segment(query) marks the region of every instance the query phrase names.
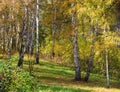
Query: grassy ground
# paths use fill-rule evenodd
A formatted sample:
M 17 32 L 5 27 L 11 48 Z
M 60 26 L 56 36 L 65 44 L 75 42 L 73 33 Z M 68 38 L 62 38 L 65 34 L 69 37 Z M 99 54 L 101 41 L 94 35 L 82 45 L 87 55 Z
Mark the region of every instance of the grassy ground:
M 89 82 L 86 83 L 82 81 L 77 81 L 77 82 L 73 80 L 74 76 L 74 72 L 73 68 L 66 67 L 49 61 L 50 62 L 43 60 L 42 59 L 39 65 L 34 65 L 33 67 L 33 71 L 34 73 L 33 74 L 39 83 L 40 84 L 39 86 L 40 92 L 120 92 L 120 82 L 119 82 L 115 80 L 110 80 L 110 85 L 111 85 L 109 89 L 105 88 L 106 78 L 103 76 L 98 75 L 94 74 L 91 74 Z M 15 62 L 19 60 L 17 59 L 19 58 L 15 57 L 10 60 L 16 65 L 17 62 Z M 28 61 L 25 61 L 24 64 L 23 68 L 28 69 Z M 0 58 L 0 61 L 6 61 L 6 59 L 4 58 Z M 81 74 L 84 76 L 84 73 Z

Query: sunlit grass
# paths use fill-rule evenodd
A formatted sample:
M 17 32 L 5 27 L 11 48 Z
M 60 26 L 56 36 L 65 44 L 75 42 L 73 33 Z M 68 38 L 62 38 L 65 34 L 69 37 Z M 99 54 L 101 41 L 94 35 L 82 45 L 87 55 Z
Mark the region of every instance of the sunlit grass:
M 79 81 L 74 81 L 74 68 L 72 67 L 66 67 L 59 64 L 57 64 L 53 62 L 42 60 L 41 60 L 39 65 L 35 64 L 34 63 L 34 59 L 32 59 L 31 62 L 33 62 L 33 75 L 36 79 L 40 85 L 39 86 L 40 91 L 38 92 L 120 92 L 120 82 L 116 80 L 112 79 L 110 81 L 110 87 L 108 90 L 106 87 L 106 77 L 101 75 L 95 74 L 91 74 L 89 82 Z M 28 60 L 26 55 L 23 68 L 27 70 L 29 70 L 29 58 Z M 17 64 L 18 58 L 17 56 L 13 56 L 11 60 L 12 63 L 15 67 Z M 83 73 L 82 71 L 82 77 L 86 76 L 85 75 L 84 71 Z M 2 61 L 6 61 L 6 59 L 2 58 Z

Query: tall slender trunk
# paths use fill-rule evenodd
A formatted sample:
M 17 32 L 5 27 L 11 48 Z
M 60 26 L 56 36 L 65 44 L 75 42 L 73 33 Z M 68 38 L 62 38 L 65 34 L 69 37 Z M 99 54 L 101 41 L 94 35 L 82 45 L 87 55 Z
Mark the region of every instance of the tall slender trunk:
M 81 75 L 80 66 L 79 51 L 78 42 L 78 23 L 76 11 L 74 8 L 72 12 L 72 20 L 73 30 L 75 34 L 74 33 L 73 46 L 73 53 L 74 57 L 73 55 L 74 59 L 75 71 L 75 80 L 77 80 L 77 81 L 81 79 Z M 73 9 L 75 6 L 75 2 L 73 0 L 72 5 Z
M 30 51 L 29 49 L 31 57 L 33 55 L 34 43 L 34 26 L 35 28 L 34 16 L 35 15 L 31 14 L 30 23 L 31 24 L 29 24 L 31 28 L 29 29 L 31 30 L 30 33 L 30 49 L 29 47 Z
M 106 49 L 105 51 L 106 55 L 105 59 L 106 63 L 106 86 L 108 89 L 110 85 L 109 80 L 109 74 L 108 61 L 108 50 Z
M 75 80 L 80 80 L 81 79 L 80 66 L 79 52 L 78 41 L 78 33 L 77 29 L 75 34 L 74 41 L 74 57 L 75 71 Z
M 34 38 L 36 37 L 34 35 L 35 31 L 34 33 L 35 25 L 35 18 L 33 17 L 35 17 L 33 13 L 32 17 L 31 26 L 32 27 L 31 30 L 31 43 L 30 54 L 32 55 L 33 54 L 34 46 Z
M 15 35 L 14 34 L 10 34 L 9 32 L 11 32 L 14 33 L 14 24 L 12 23 L 9 25 L 9 31 L 8 34 L 7 34 L 8 36 L 7 36 L 8 61 L 10 61 L 10 58 L 11 58 L 11 45 L 12 45 L 13 48 L 13 45 L 16 45 L 14 44 L 17 41 L 13 40 Z M 14 14 L 13 13 L 12 14 L 9 14 L 9 19 L 14 21 Z M 14 11 L 14 0 L 12 0 L 12 4 L 13 4 L 13 6 L 10 8 L 10 12 L 13 12 Z M 11 44 L 12 43 L 12 44 Z
M 96 25 L 93 31 L 94 33 L 94 37 L 92 41 L 92 47 L 91 47 L 89 59 L 87 73 L 86 71 L 85 81 L 87 82 L 89 78 L 91 70 L 93 60 L 94 56 L 94 47 L 96 39 L 96 35 L 97 31 L 98 30 L 97 25 Z
M 19 54 L 19 58 L 18 65 L 19 67 L 23 65 L 23 62 L 25 50 L 25 38 L 26 40 L 25 33 L 25 24 L 24 26 L 25 22 L 23 19 L 22 29 L 21 36 L 22 40 L 21 41 L 21 46 Z
M 57 0 L 53 1 L 55 0 L 52 0 L 52 5 L 53 11 L 52 24 L 52 58 L 54 58 L 55 54 L 54 48 L 55 46 L 55 38 L 56 26 L 56 11 L 57 13 L 56 8 L 57 7 L 53 4 L 58 1 Z
M 23 64 L 24 55 L 26 47 L 26 37 L 27 39 L 26 35 L 26 31 L 27 29 L 26 24 L 27 14 L 26 16 L 27 12 L 27 7 L 25 5 L 25 16 L 23 18 L 22 24 L 22 28 L 20 34 L 22 40 L 21 41 L 21 46 L 20 50 L 19 55 L 18 67 L 22 66 Z
M 26 49 L 26 53 L 29 54 L 30 50 L 31 37 L 31 33 L 30 24 L 31 20 L 30 22 L 30 12 L 28 6 L 27 7 L 27 21 L 26 19 L 27 23 L 26 22 L 27 30 L 27 38 Z
M 36 62 L 38 65 L 39 61 L 39 0 L 36 0 Z
M 110 85 L 109 80 L 109 74 L 108 61 L 108 50 L 109 49 L 105 48 L 105 57 L 106 69 L 106 86 L 108 89 Z M 106 27 L 104 27 L 104 32 L 106 32 Z M 105 37 L 105 39 L 106 39 L 106 38 Z
M 12 36 L 11 40 L 12 38 L 11 43 L 12 47 L 11 45 L 12 49 L 12 50 L 16 50 L 16 37 L 15 36 L 17 35 L 12 34 Z M 11 14 L 11 18 L 14 22 L 15 21 L 15 17 L 13 12 L 14 10 L 14 5 L 15 1 L 13 0 L 12 0 L 12 4 L 13 6 L 11 8 L 12 16 Z M 15 32 L 15 23 L 12 23 L 11 26 L 11 32 L 12 30 L 14 34 Z
M 11 56 L 10 47 L 11 36 L 10 31 L 11 33 L 11 24 L 9 25 L 6 24 L 5 26 L 6 34 L 7 38 L 6 36 L 6 44 L 8 45 L 6 45 L 8 57 L 8 61 L 10 61 Z M 8 20 L 11 19 L 11 16 L 7 11 L 4 18 Z
M 94 54 L 94 42 L 92 42 L 92 47 L 91 48 L 89 60 L 88 64 L 88 68 L 86 73 L 85 80 L 87 82 L 89 78 L 91 70 L 93 60 Z
M 25 45 L 24 38 L 22 38 L 21 45 L 21 47 L 19 55 L 18 67 L 22 66 L 23 64 L 24 55 L 25 51 Z

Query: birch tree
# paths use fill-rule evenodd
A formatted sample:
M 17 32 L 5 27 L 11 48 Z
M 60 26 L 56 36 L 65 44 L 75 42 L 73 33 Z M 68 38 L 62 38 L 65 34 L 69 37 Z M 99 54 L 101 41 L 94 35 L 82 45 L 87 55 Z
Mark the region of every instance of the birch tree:
M 36 62 L 38 65 L 39 61 L 39 0 L 36 0 Z
M 75 71 L 75 80 L 77 80 L 77 81 L 81 79 L 81 75 L 80 66 L 79 51 L 78 42 L 78 25 L 77 12 L 75 7 L 76 3 L 74 0 L 72 3 L 73 10 L 72 11 L 72 22 L 74 34 L 73 43 L 73 51 L 74 57 L 73 55 L 74 59 Z

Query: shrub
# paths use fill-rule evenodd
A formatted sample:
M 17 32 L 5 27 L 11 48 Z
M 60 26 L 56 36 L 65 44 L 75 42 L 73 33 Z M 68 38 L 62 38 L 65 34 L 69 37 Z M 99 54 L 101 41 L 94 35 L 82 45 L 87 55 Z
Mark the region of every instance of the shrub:
M 0 80 L 1 78 L 0 83 L 0 92 L 30 92 L 35 90 L 36 88 L 35 89 L 36 84 L 33 76 L 30 75 L 29 72 L 26 71 L 20 68 L 16 68 L 12 67 L 13 66 L 9 63 L 5 64 L 3 64 L 3 66 L 0 71 L 0 78 L 1 76 Z

